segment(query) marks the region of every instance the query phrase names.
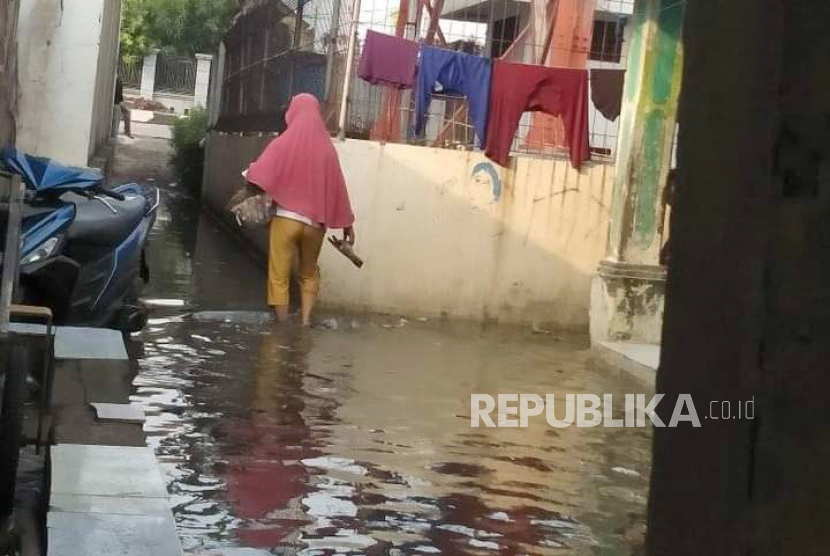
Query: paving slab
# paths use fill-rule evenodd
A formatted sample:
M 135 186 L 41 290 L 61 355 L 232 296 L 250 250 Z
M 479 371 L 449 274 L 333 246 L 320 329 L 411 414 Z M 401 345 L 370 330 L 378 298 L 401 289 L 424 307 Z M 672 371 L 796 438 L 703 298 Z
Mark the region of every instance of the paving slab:
M 52 403 L 54 419 L 54 441 L 59 444 L 80 444 L 146 447 L 146 442 L 141 425 L 130 423 L 110 421 L 104 423 L 96 419 L 91 403 L 130 404 L 132 372 L 129 361 L 111 360 L 61 360 L 56 362 L 55 380 Z
M 96 413 L 97 420 L 106 422 L 109 421 L 140 424 L 144 423 L 146 419 L 144 411 L 141 405 L 133 403 L 127 404 L 101 403 L 90 403 Z
M 73 411 L 62 411 L 54 418 L 53 435 L 56 442 L 77 444 L 123 446 L 130 447 L 140 447 L 146 445 L 146 441 L 141 425 L 129 423 L 108 422 L 104 423 L 96 421 L 88 407 L 88 415 L 82 415 Z
M 14 333 L 28 335 L 45 335 L 47 331 L 47 326 L 42 324 L 20 323 L 9 323 L 9 330 Z M 57 327 L 53 327 L 53 335 L 56 328 Z
M 127 361 L 128 357 L 122 333 L 115 330 L 96 328 L 70 327 L 58 327 L 55 336 L 55 359 L 90 360 L 114 360 Z
M 227 548 L 223 549 L 216 549 L 206 552 L 197 553 L 193 556 L 271 556 L 275 553 L 271 551 L 261 549 L 245 548 Z
M 615 352 L 628 359 L 652 369 L 656 371 L 659 365 L 661 349 L 660 345 L 623 342 L 606 342 L 602 344 L 605 348 Z
M 50 512 L 77 513 L 87 513 L 111 515 L 142 515 L 160 517 L 168 517 L 171 513 L 168 499 L 156 498 L 123 497 L 62 494 L 52 494 L 49 501 Z
M 109 515 L 51 512 L 47 518 L 48 538 L 48 555 L 60 556 L 181 556 L 182 550 L 172 517 L 162 517 L 138 515 Z
M 55 385 L 56 405 L 76 405 L 93 415 L 89 403 L 110 403 L 123 404 L 130 403 L 131 387 L 131 371 L 129 361 L 107 360 L 62 360 L 56 362 Z M 72 395 L 64 395 L 59 388 L 73 390 Z
M 608 371 L 622 373 L 632 376 L 649 387 L 653 388 L 655 383 L 659 364 L 661 347 L 657 345 L 622 342 L 602 342 L 593 344 L 592 349 L 602 362 L 608 365 Z
M 63 444 L 52 447 L 51 456 L 51 494 L 64 494 L 125 497 L 159 498 L 167 498 L 167 493 L 158 464 L 150 448 L 142 447 L 100 446 Z
M 133 122 L 132 129 L 133 135 L 140 138 L 172 139 L 172 128 L 167 125 L 162 125 L 149 123 Z

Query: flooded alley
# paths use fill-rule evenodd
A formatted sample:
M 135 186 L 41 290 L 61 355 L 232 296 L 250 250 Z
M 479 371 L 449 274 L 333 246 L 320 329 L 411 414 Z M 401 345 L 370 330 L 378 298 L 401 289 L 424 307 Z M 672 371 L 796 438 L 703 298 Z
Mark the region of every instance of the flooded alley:
M 532 333 L 530 327 L 502 327 L 385 315 L 372 316 L 319 313 L 323 325 L 308 331 L 272 324 L 264 308 L 264 274 L 250 255 L 198 207 L 198 202 L 166 173 L 164 143 L 144 138 L 121 148 L 120 157 L 162 161 L 149 171 L 120 161 L 119 176 L 154 180 L 163 190 L 163 203 L 151 241 L 149 262 L 153 278 L 146 296 L 156 308 L 145 331 L 133 336 L 130 349 L 136 360 L 133 400 L 142 403 L 147 414 L 146 431 L 165 472 L 184 551 L 196 555 L 258 556 L 271 554 L 622 555 L 640 554 L 645 526 L 650 433 L 647 428 L 552 428 L 540 417 L 527 428 L 470 428 L 470 395 L 474 393 L 603 394 L 648 393 L 642 383 L 591 360 L 587 338 Z

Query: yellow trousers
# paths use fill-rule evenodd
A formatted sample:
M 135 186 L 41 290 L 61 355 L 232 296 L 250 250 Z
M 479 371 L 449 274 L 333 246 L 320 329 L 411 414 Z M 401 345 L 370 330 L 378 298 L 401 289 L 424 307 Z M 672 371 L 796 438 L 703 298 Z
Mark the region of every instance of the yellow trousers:
M 295 256 L 299 254 L 299 279 L 303 295 L 316 295 L 319 289 L 320 274 L 317 262 L 326 232 L 324 228 L 316 228 L 288 218 L 274 217 L 270 223 L 268 290 L 268 304 L 272 306 L 287 306 L 289 302 L 289 285 Z

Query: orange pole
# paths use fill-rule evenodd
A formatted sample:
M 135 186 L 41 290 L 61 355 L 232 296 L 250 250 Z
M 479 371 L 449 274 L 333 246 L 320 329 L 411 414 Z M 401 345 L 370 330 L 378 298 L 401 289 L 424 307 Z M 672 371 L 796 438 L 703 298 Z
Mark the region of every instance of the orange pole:
M 435 8 L 432 7 L 430 0 L 425 0 L 425 6 L 430 16 L 430 21 L 425 42 L 428 44 L 433 44 L 436 32 L 441 46 L 446 46 L 446 40 L 440 27 L 439 22 L 441 12 L 443 9 L 444 0 L 436 0 Z
M 547 57 L 540 60 L 541 64 L 550 67 L 586 68 L 592 39 L 594 15 L 597 0 L 559 0 L 554 15 L 554 23 L 550 45 L 547 51 Z M 541 113 L 533 114 L 532 122 L 523 146 L 535 150 L 542 150 L 566 146 L 564 127 L 560 118 Z
M 400 112 L 401 100 L 401 91 L 392 87 L 387 87 L 384 97 L 383 107 L 380 118 L 376 122 L 371 134 L 371 139 L 382 141 L 393 141 L 400 139 L 400 124 L 401 116 Z M 409 0 L 400 0 L 398 15 L 396 23 L 396 36 L 402 38 L 405 32 L 409 9 Z

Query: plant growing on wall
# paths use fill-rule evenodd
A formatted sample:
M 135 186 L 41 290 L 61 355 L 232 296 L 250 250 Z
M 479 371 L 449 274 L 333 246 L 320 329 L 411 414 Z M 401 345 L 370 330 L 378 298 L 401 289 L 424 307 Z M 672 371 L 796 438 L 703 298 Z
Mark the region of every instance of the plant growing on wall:
M 206 136 L 208 128 L 208 118 L 207 111 L 203 109 L 194 109 L 186 116 L 177 120 L 173 125 L 172 134 L 173 153 L 171 162 L 183 185 L 195 192 L 199 192 L 201 184 L 204 162 L 204 150 L 202 146 L 202 141 Z

